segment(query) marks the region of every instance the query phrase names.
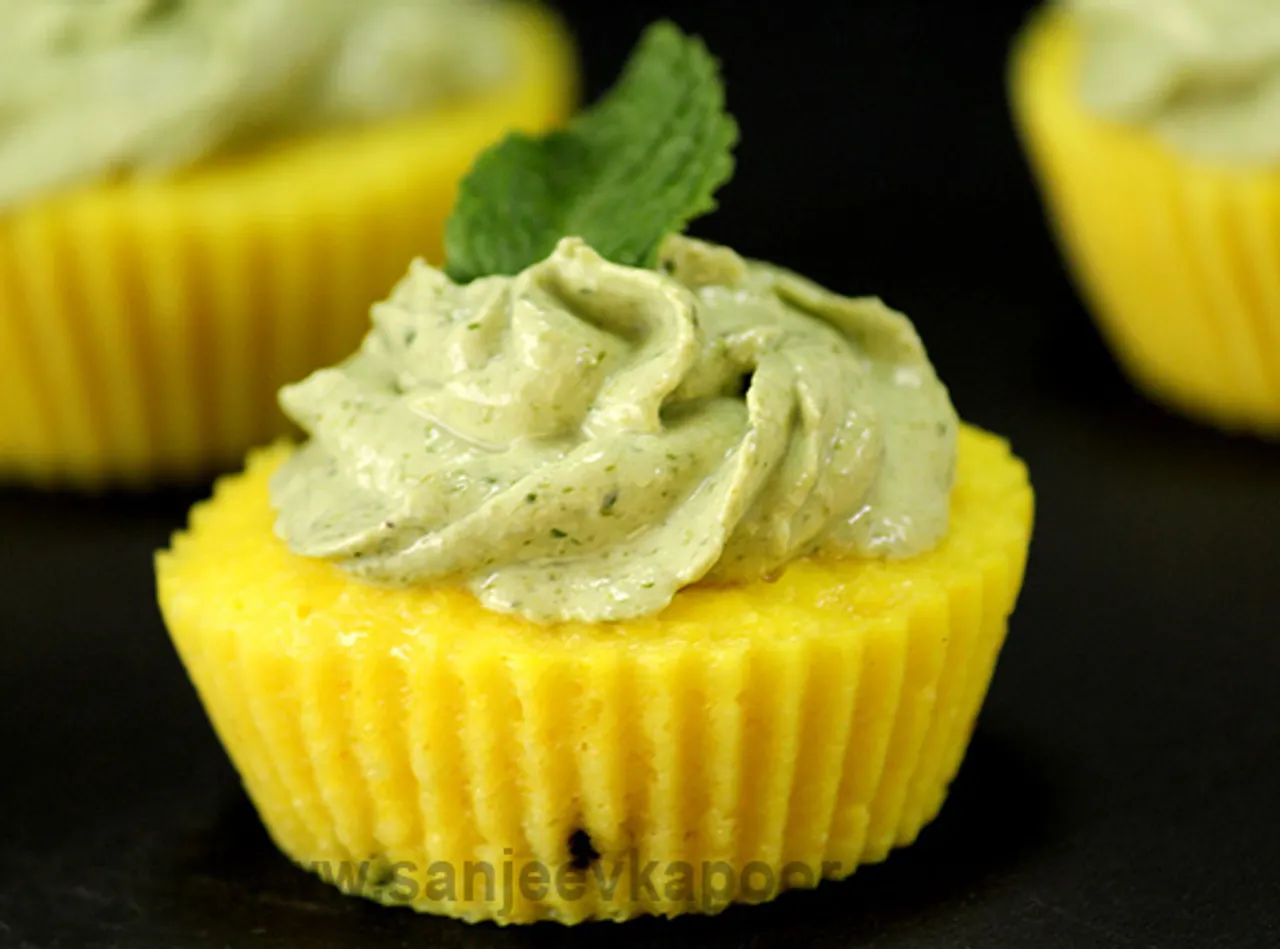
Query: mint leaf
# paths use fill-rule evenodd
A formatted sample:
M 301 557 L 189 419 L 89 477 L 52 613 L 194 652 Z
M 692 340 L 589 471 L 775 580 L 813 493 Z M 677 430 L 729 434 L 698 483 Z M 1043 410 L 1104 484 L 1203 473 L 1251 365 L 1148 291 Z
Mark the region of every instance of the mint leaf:
M 615 87 L 590 110 L 581 114 L 564 129 L 536 138 L 517 132 L 482 154 L 462 183 L 458 201 L 445 229 L 446 271 L 458 283 L 493 274 L 512 275 L 548 256 L 562 236 L 579 236 L 605 258 L 624 265 L 652 266 L 661 240 L 715 207 L 714 192 L 732 176 L 737 125 L 724 110 L 724 92 L 717 63 L 699 39 L 689 37 L 665 20 L 647 28 Z

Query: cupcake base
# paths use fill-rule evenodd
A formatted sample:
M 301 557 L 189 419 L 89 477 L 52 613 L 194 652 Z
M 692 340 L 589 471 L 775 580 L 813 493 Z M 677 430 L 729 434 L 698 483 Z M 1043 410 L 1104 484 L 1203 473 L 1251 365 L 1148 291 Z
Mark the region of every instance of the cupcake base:
M 284 143 L 161 179 L 98 184 L 0 214 L 0 479 L 85 485 L 136 484 L 193 477 L 236 464 L 246 450 L 288 430 L 274 400 L 278 388 L 350 353 L 367 330 L 369 305 L 382 298 L 416 255 L 440 263 L 443 229 L 458 183 L 478 153 L 510 129 L 541 130 L 565 118 L 576 96 L 572 47 L 557 20 L 533 6 L 512 4 L 508 20 L 517 55 L 508 84 L 427 116 Z
M 283 446 L 255 454 L 244 474 L 224 479 L 157 563 L 159 598 L 171 635 L 215 726 L 274 840 L 294 861 L 349 892 L 431 913 L 503 923 L 709 912 L 844 876 L 910 842 L 937 813 L 964 754 L 1021 585 L 1034 505 L 1024 468 L 995 436 L 964 428 L 949 536 L 935 551 L 902 562 L 799 560 L 774 583 L 687 588 L 659 615 L 621 623 L 544 626 L 485 610 L 464 590 L 448 587 L 389 589 L 359 583 L 328 563 L 292 555 L 274 535 L 266 481 L 290 450 Z
M 1080 40 L 1068 14 L 1052 8 L 1037 15 L 1023 33 L 1013 55 L 1011 81 L 1014 112 L 1065 257 L 1108 342 L 1131 377 L 1147 392 L 1174 408 L 1224 427 L 1280 437 L 1280 169 L 1249 169 L 1203 164 L 1179 155 L 1150 134 L 1095 118 L 1080 104 L 1076 81 Z

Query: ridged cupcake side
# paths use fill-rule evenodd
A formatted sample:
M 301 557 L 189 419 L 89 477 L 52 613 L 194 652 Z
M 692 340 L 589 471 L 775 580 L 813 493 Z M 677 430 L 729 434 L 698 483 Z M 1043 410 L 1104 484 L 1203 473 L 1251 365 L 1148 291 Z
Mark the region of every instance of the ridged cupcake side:
M 482 609 L 469 594 L 453 588 L 385 589 L 353 581 L 328 564 L 291 555 L 274 536 L 265 482 L 289 448 L 256 454 L 244 475 L 227 478 L 158 561 L 159 598 L 173 639 L 220 736 L 274 839 L 293 860 L 351 892 L 424 911 L 503 923 L 709 912 L 846 875 L 912 841 L 939 810 L 967 747 L 1021 585 L 1034 505 L 1025 469 L 996 437 L 967 428 L 962 435 L 951 532 L 939 549 L 906 561 L 797 561 L 774 583 L 687 589 L 660 615 L 623 623 L 543 627 Z

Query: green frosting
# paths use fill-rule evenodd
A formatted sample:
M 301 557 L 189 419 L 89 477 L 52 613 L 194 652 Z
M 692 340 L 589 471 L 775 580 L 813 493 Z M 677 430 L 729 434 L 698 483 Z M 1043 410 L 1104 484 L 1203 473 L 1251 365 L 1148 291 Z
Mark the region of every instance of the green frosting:
M 497 7 L 474 0 L 0 0 L 0 209 L 76 183 L 119 172 L 159 172 L 182 166 L 221 151 L 278 135 L 365 122 L 425 109 L 500 79 L 510 56 Z
M 620 619 L 658 612 L 683 587 L 703 579 L 730 581 L 767 577 L 804 554 L 906 557 L 934 545 L 946 531 L 958 421 L 910 322 L 875 299 L 845 299 L 782 269 L 744 260 L 726 248 L 672 236 L 655 271 L 609 264 L 578 238 L 563 238 L 549 258 L 513 277 L 491 276 L 460 286 L 420 261 L 373 314 L 374 327 L 354 357 L 281 391 L 281 404 L 312 437 L 276 474 L 272 486 L 279 535 L 299 554 L 330 559 L 360 578 L 392 585 L 459 580 L 488 607 L 539 621 Z
M 1190 156 L 1217 161 L 1255 164 L 1280 162 L 1280 4 L 1273 0 L 1065 0 L 1083 32 L 1082 96 L 1087 106 L 1101 115 L 1150 129 L 1172 146 Z

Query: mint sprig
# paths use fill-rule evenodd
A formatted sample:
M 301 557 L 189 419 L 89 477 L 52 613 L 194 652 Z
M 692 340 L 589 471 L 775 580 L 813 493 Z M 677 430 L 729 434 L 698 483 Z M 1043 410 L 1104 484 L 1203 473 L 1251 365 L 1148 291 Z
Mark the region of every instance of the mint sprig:
M 724 109 L 724 91 L 717 63 L 702 43 L 664 20 L 647 28 L 613 90 L 561 130 L 537 138 L 515 132 L 482 154 L 462 183 L 458 199 L 445 231 L 446 272 L 460 284 L 488 274 L 513 275 L 548 256 L 562 237 L 579 236 L 604 257 L 618 264 L 652 267 L 662 239 L 715 208 L 714 192 L 732 176 L 737 125 Z

